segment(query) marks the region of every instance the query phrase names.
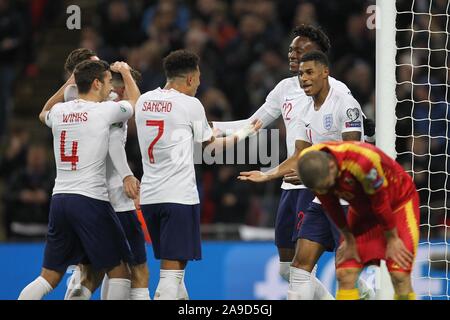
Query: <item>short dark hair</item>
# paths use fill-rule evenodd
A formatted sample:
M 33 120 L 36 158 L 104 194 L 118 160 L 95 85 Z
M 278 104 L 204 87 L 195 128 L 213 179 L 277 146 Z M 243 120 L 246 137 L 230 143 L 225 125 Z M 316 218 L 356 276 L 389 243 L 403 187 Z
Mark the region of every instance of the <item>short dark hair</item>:
M 169 79 L 177 77 L 184 76 L 188 73 L 196 71 L 199 63 L 200 59 L 196 54 L 186 50 L 177 50 L 172 52 L 164 58 L 163 63 L 164 68 L 166 76 Z
M 112 74 L 112 78 L 113 84 L 119 84 L 123 85 L 123 78 L 121 74 L 122 73 L 115 72 L 111 72 Z M 140 72 L 136 70 L 131 68 L 130 71 L 131 74 L 136 83 L 140 82 L 142 78 L 142 76 Z
M 319 46 L 320 50 L 326 54 L 328 54 L 331 47 L 330 39 L 328 37 L 323 31 L 320 27 L 315 27 L 311 25 L 302 24 L 302 25 L 295 27 L 293 31 L 294 36 L 300 36 L 308 38 L 311 41 L 315 43 Z
M 78 89 L 78 92 L 82 94 L 88 93 L 94 80 L 97 79 L 102 82 L 104 78 L 106 71 L 109 71 L 109 64 L 105 61 L 101 60 L 97 61 L 93 60 L 87 60 L 78 64 L 75 69 L 74 72 L 75 81 Z
M 328 163 L 331 156 L 326 152 L 322 151 L 310 151 L 301 156 L 299 160 L 297 165 L 298 173 L 303 184 L 310 189 L 314 189 L 322 180 L 326 179 L 329 174 L 329 167 Z
M 73 73 L 73 72 L 78 64 L 84 61 L 88 60 L 92 57 L 97 55 L 95 52 L 89 49 L 85 48 L 80 48 L 73 50 L 68 56 L 65 62 L 64 69 L 69 73 Z
M 299 63 L 310 61 L 313 61 L 318 62 L 327 67 L 329 67 L 329 62 L 328 58 L 326 54 L 320 51 L 314 50 L 316 51 L 311 51 L 307 53 L 305 53 L 299 61 Z

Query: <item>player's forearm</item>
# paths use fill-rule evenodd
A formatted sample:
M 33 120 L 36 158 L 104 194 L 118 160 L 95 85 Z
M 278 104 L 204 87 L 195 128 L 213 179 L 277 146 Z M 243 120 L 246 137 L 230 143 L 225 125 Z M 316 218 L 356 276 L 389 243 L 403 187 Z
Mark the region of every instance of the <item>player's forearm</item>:
M 133 107 L 133 109 L 137 101 L 140 96 L 140 91 L 138 87 L 129 70 L 128 70 L 122 73 L 121 74 L 124 82 L 125 88 L 126 94 L 127 92 L 128 99 Z
M 64 94 L 65 90 L 69 85 L 73 83 L 73 80 L 71 76 L 61 88 L 59 88 L 57 92 L 48 99 L 39 115 L 39 118 L 41 122 L 45 123 L 45 116 L 47 112 L 51 110 L 54 105 L 61 102 L 64 102 Z
M 121 141 L 118 139 L 110 138 L 108 154 L 114 167 L 118 173 L 122 180 L 126 177 L 131 175 L 132 176 L 133 174 L 130 168 L 129 168 L 126 156 L 126 153 Z
M 296 169 L 296 165 L 298 160 L 298 154 L 296 153 L 290 157 L 281 163 L 281 164 L 274 168 L 266 172 L 265 175 L 267 175 L 268 180 L 272 180 L 280 178 L 289 173 L 292 172 L 292 169 Z
M 242 120 L 217 122 L 212 122 L 214 129 L 218 129 L 223 133 L 227 135 L 233 133 L 243 127 L 247 125 L 256 120 L 262 121 L 262 128 L 265 128 L 275 120 L 278 118 L 272 115 L 265 110 L 264 107 L 260 107 L 254 114 L 247 119 Z
M 213 121 L 212 124 L 213 128 L 216 129 L 220 130 L 221 133 L 225 134 L 225 135 L 234 133 L 237 130 L 246 125 L 250 123 L 250 119 L 243 119 L 245 120 L 227 121 Z

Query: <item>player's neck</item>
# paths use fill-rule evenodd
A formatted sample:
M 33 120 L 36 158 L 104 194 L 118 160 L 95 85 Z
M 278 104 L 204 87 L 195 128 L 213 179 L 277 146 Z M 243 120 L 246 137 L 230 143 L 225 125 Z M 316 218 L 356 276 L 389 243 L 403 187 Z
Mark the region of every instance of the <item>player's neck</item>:
M 79 94 L 79 99 L 85 100 L 86 101 L 99 102 L 103 101 L 100 96 L 99 94 L 89 91 L 91 92 L 89 92 L 85 94 Z
M 186 86 L 176 81 L 170 80 L 169 80 L 164 87 L 165 90 L 168 90 L 173 89 L 181 93 L 188 94 L 187 91 Z
M 315 110 L 319 110 L 325 101 L 328 95 L 330 90 L 330 86 L 328 81 L 328 79 L 322 89 L 317 95 L 313 96 Z

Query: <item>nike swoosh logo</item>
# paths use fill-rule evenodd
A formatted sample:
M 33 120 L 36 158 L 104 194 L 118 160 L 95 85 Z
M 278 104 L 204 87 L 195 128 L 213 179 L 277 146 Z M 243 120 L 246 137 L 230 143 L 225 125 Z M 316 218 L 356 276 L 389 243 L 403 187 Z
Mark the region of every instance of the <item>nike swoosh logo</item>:
M 296 98 L 285 98 L 285 101 L 291 101 L 295 99 Z
M 310 123 L 309 123 L 305 125 L 305 127 L 309 127 L 310 125 Z

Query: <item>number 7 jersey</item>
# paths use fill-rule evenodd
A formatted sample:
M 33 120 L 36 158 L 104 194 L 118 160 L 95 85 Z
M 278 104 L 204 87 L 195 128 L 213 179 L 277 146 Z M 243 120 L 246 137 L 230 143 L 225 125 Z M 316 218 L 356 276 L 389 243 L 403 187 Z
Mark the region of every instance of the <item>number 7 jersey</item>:
M 210 140 L 212 136 L 212 131 L 206 119 L 204 108 L 198 99 L 184 94 L 173 89 L 167 90 L 158 88 L 142 95 L 136 103 L 136 124 L 143 165 L 143 176 L 141 182 L 141 188 L 140 203 L 144 205 L 158 203 L 175 203 L 191 205 L 199 203 L 199 199 L 194 168 L 194 142 L 201 143 Z

